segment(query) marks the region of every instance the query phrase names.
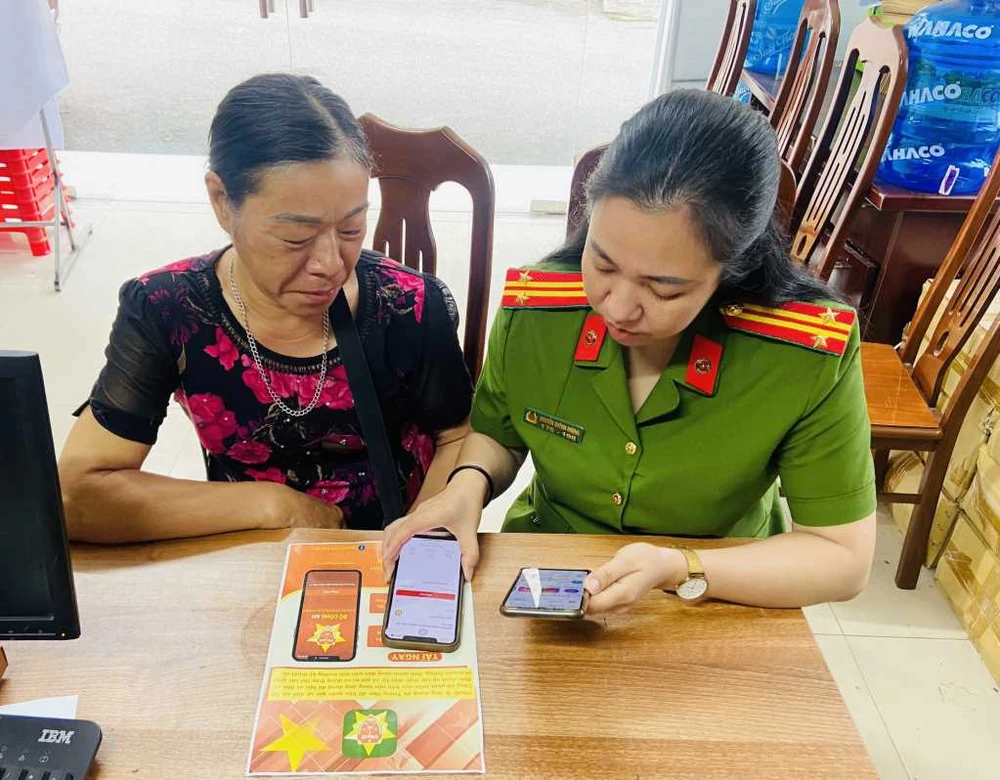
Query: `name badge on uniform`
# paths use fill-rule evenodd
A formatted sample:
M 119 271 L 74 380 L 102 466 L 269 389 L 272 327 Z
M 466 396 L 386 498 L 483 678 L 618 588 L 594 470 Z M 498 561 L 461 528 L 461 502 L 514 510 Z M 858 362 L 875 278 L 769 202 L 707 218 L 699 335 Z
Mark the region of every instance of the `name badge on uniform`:
M 575 444 L 581 444 L 586 430 L 581 426 L 552 416 L 527 406 L 524 412 L 523 419 L 525 423 L 548 433 L 559 436 Z

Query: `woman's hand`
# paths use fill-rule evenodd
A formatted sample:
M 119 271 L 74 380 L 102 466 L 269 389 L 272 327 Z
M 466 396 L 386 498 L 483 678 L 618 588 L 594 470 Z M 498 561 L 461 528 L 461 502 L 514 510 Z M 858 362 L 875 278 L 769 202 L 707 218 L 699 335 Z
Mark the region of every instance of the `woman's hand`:
M 459 543 L 462 554 L 462 565 L 466 580 L 471 580 L 479 559 L 478 530 L 487 489 L 485 479 L 475 471 L 467 470 L 456 473 L 451 483 L 441 492 L 425 501 L 411 514 L 390 524 L 385 530 L 383 540 L 383 563 L 386 579 L 390 578 L 402 545 L 413 536 L 433 529 L 444 528 L 451 532 Z
M 584 587 L 592 595 L 587 610 L 588 614 L 625 612 L 649 590 L 674 587 L 683 575 L 686 565 L 683 554 L 674 548 L 660 547 L 645 543 L 634 543 L 622 547 L 614 557 L 586 578 Z
M 269 494 L 262 500 L 269 501 L 271 509 L 266 513 L 268 518 L 265 528 L 274 529 L 294 527 L 313 528 L 342 528 L 344 523 L 344 517 L 341 509 L 281 484 L 273 482 L 257 482 L 259 488 Z

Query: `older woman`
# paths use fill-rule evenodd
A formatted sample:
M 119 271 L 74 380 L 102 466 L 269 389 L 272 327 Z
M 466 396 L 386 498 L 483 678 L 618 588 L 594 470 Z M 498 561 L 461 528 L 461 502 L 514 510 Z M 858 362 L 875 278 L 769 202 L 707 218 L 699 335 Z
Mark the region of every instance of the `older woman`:
M 147 273 L 123 286 L 104 368 L 64 448 L 59 467 L 71 537 L 88 541 L 121 542 L 293 525 L 380 528 L 385 520 L 368 447 L 356 408 L 358 388 L 349 380 L 329 314 L 342 305 L 350 308 L 384 422 L 395 473 L 390 476 L 405 508 L 442 487 L 465 434 L 473 390 L 456 335 L 457 310 L 449 291 L 436 278 L 411 271 L 375 253 L 363 250 L 371 160 L 362 130 L 345 102 L 312 78 L 286 75 L 257 76 L 229 91 L 212 122 L 207 189 L 217 220 L 233 242 L 224 248 Z M 206 457 L 209 482 L 183 481 L 140 471 L 172 395 L 191 419 Z

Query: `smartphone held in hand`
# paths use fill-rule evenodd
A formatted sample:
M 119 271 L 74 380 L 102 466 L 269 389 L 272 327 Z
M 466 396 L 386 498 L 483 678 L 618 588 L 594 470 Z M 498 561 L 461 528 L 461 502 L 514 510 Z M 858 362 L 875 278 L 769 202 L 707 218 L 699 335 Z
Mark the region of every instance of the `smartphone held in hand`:
M 530 617 L 546 619 L 567 620 L 583 618 L 586 611 L 589 595 L 584 588 L 584 581 L 590 570 L 529 568 L 523 568 L 512 585 L 500 608 L 502 614 L 513 617 Z
M 464 581 L 461 565 L 462 558 L 459 543 L 451 535 L 415 535 L 402 546 L 392 579 L 382 631 L 383 641 L 386 646 L 395 648 L 451 652 L 458 648 L 462 608 L 462 596 Z

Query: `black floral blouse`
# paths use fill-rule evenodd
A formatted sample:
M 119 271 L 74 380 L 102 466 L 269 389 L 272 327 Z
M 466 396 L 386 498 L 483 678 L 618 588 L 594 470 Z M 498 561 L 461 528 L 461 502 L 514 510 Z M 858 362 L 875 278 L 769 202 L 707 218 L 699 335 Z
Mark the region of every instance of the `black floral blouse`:
M 120 290 L 119 308 L 106 353 L 107 360 L 88 401 L 98 422 L 112 433 L 135 442 L 154 443 L 172 394 L 194 424 L 206 458 L 209 479 L 223 481 L 267 480 L 282 483 L 341 508 L 350 528 L 377 528 L 382 526 L 382 512 L 346 373 L 337 349 L 330 351 L 328 374 L 317 406 L 305 417 L 291 418 L 274 405 L 250 353 L 246 333 L 225 302 L 214 268 L 225 249 L 170 265 L 127 282 Z M 364 251 L 357 267 L 360 296 L 355 318 L 393 450 L 405 506 L 412 504 L 435 454 L 435 434 L 465 421 L 471 408 L 472 386 L 457 337 L 458 311 L 449 290 L 433 276 L 417 273 L 373 252 Z M 291 358 L 258 347 L 273 390 L 292 408 L 304 408 L 313 399 L 320 370 L 320 358 Z

